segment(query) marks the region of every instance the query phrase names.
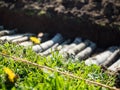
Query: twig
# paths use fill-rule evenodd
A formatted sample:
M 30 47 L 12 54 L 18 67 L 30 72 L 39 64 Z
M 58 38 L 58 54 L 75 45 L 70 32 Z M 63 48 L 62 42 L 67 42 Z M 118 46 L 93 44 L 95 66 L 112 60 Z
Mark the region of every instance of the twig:
M 120 90 L 120 89 L 113 87 L 111 87 L 107 85 L 94 81 L 88 80 L 89 79 L 84 79 L 81 77 L 77 76 L 73 74 L 68 73 L 70 72 L 65 72 L 58 70 L 56 70 L 52 68 L 45 66 L 40 65 L 29 61 L 21 58 L 18 58 L 14 56 L 10 56 L 6 54 L 0 53 L 1 56 L 2 54 L 2 56 L 11 58 L 15 61 L 19 61 L 25 63 L 38 67 L 40 69 L 44 68 L 45 69 L 49 70 L 53 72 L 57 72 L 66 76 L 71 76 L 69 77 L 74 78 L 82 80 L 88 83 L 89 83 L 99 86 L 107 88 L 111 90 Z

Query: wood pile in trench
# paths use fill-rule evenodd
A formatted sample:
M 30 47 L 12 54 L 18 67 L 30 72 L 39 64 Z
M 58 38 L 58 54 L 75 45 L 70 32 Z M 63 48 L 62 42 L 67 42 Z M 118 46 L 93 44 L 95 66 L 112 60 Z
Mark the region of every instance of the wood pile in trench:
M 96 53 L 95 53 L 99 48 L 98 49 L 97 44 L 89 40 L 85 39 L 84 39 L 81 37 L 75 37 L 74 39 L 68 38 L 67 39 L 59 33 L 55 34 L 57 35 L 52 35 L 49 33 L 43 33 L 41 32 L 37 35 L 33 33 L 18 33 L 17 29 L 10 30 L 6 29 L 1 25 L 0 28 L 0 40 L 4 41 L 8 41 L 13 43 L 17 43 L 19 45 L 24 46 L 26 47 L 31 46 L 33 50 L 34 51 L 38 54 L 42 56 L 50 56 L 52 52 L 57 51 L 66 59 L 72 57 L 73 61 L 74 62 L 84 60 L 86 65 L 91 65 L 93 64 L 100 65 L 108 69 L 108 70 L 117 72 L 118 69 L 119 71 L 120 65 L 120 47 L 118 46 L 111 46 L 106 49 L 101 51 L 102 52 Z

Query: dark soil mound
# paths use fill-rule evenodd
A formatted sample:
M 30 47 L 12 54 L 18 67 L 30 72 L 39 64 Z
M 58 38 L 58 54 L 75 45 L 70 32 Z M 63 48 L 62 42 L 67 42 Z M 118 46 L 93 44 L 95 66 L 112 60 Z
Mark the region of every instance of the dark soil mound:
M 118 26 L 119 28 L 120 22 L 120 0 L 3 0 L 8 3 L 8 7 L 11 9 L 17 9 L 21 8 L 29 12 L 31 11 L 31 14 L 40 14 L 40 11 L 41 10 L 46 12 L 50 15 L 53 16 L 57 14 L 58 15 L 65 15 L 65 16 L 73 18 L 73 17 L 78 18 L 82 21 L 87 22 L 93 21 L 90 23 L 95 23 L 100 25 L 103 26 L 109 26 L 114 27 Z M 41 13 L 45 13 L 43 12 L 41 12 Z M 33 13 L 32 11 L 33 9 Z
M 86 39 L 90 39 L 90 40 L 95 42 L 98 46 L 103 47 L 107 47 L 111 45 L 120 45 L 120 39 L 119 41 L 120 35 L 120 0 L 1 0 L 0 3 L 0 24 L 4 25 L 9 28 L 15 28 L 17 27 L 20 31 L 24 31 L 28 32 L 31 31 L 35 33 L 37 33 L 41 31 L 44 32 L 49 32 L 55 34 L 53 33 L 59 32 L 68 37 L 74 37 L 79 36 Z

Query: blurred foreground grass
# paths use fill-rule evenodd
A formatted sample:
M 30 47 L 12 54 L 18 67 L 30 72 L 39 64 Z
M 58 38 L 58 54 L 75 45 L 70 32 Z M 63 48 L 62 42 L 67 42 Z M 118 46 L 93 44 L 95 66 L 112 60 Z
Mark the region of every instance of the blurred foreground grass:
M 24 63 L 20 62 L 16 62 L 11 58 L 0 55 L 0 89 L 3 90 L 109 90 L 106 88 L 102 87 L 87 83 L 85 81 L 76 79 L 75 78 L 71 78 L 68 76 L 62 75 L 56 72 L 53 72 L 46 69 L 43 69 L 41 70 L 34 66 Z M 113 86 L 114 85 L 115 77 L 106 73 L 103 73 L 99 66 L 94 65 L 90 66 L 87 66 L 83 63 L 85 62 L 79 62 L 73 63 L 71 59 L 69 59 L 68 58 L 67 63 L 61 55 L 59 55 L 59 52 L 54 52 L 52 53 L 52 57 L 49 56 L 47 57 L 40 56 L 36 54 L 36 53 L 32 51 L 31 47 L 27 48 L 14 44 L 6 42 L 0 42 L 0 53 L 3 53 L 12 56 L 14 56 L 29 60 L 30 61 L 36 63 L 40 65 L 44 65 L 50 67 L 54 69 L 58 69 L 65 72 L 66 71 L 68 71 L 77 76 L 79 76 L 85 79 L 93 80 L 107 85 L 109 86 Z M 5 70 L 6 67 L 9 72 L 7 73 Z M 10 77 L 14 80 L 12 82 L 9 78 Z

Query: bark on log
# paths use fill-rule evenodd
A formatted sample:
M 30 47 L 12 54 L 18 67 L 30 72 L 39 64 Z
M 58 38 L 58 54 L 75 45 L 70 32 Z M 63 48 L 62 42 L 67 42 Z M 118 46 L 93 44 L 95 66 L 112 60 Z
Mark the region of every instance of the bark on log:
M 65 47 L 67 46 L 65 45 L 67 45 L 72 41 L 69 39 L 65 41 L 56 48 L 56 50 L 60 50 Z
M 118 50 L 115 50 L 111 56 L 109 57 L 108 58 L 102 65 L 102 66 L 107 67 L 108 67 L 112 64 L 119 58 L 120 54 L 120 49 L 116 49 Z
M 63 36 L 62 38 L 61 33 L 60 35 L 59 33 L 55 35 L 52 39 L 45 42 L 39 45 L 32 46 L 34 47 L 32 48 L 33 50 L 34 51 L 38 53 L 46 50 L 55 44 L 55 43 L 59 43 L 59 42 L 63 41 Z
M 78 44 L 82 42 L 82 39 L 78 37 L 76 38 L 75 39 L 70 45 L 68 45 L 62 49 L 60 51 L 61 54 L 68 51 L 69 49 L 74 47 Z
M 14 43 L 18 43 L 23 42 L 29 40 L 29 36 L 25 36 L 14 40 L 11 41 Z
M 58 43 L 56 43 L 51 47 L 39 54 L 41 55 L 44 56 L 42 55 L 46 56 L 50 54 L 52 52 L 56 50 L 57 50 L 57 48 L 59 45 L 60 44 L 63 42 L 64 43 L 66 43 L 62 41 Z
M 9 41 L 15 39 L 23 37 L 23 35 L 18 34 L 20 35 L 16 35 L 4 36 L 0 37 L 0 40 L 5 40 Z
M 63 46 L 71 41 L 70 39 L 69 39 L 65 41 L 60 45 L 58 45 L 62 42 L 58 43 L 57 43 L 50 48 L 48 49 L 42 53 L 41 54 L 41 55 L 45 55 L 46 56 L 50 54 L 52 52 L 56 50 L 58 51 L 60 48 L 65 47 Z
M 86 48 L 90 43 L 90 41 L 89 40 L 85 40 L 85 41 L 79 44 L 75 47 L 68 50 L 68 54 L 71 55 L 75 55 L 79 52 Z
M 88 65 L 94 64 L 99 65 L 105 62 L 106 59 L 119 47 L 117 47 L 114 46 L 107 49 L 107 50 L 93 57 L 89 58 L 85 61 L 85 64 Z
M 0 36 L 13 34 L 18 30 L 14 29 L 16 30 L 1 30 L 0 32 Z
M 30 46 L 32 46 L 34 44 L 30 41 L 26 41 L 19 44 L 19 45 L 27 47 Z
M 94 50 L 96 48 L 96 44 L 92 42 L 90 42 L 90 45 L 86 48 L 77 54 L 75 57 L 76 60 L 83 60 L 88 58 Z
M 0 37 L 0 40 L 4 40 L 11 41 L 15 39 L 21 38 L 21 37 L 33 35 L 34 34 L 28 33 L 24 34 L 20 34 L 12 35 L 4 36 Z
M 118 68 L 119 70 L 120 66 L 120 57 L 116 62 L 109 67 L 108 70 L 115 71 L 116 72 Z
M 46 56 L 50 54 L 51 52 L 55 51 L 56 47 L 60 44 L 58 43 L 57 43 L 52 46 L 52 47 L 41 53 L 39 54 L 43 56 L 43 55 Z
M 75 39 L 71 44 L 66 46 L 58 52 L 65 58 L 67 58 L 69 56 L 67 52 L 68 52 L 69 49 L 73 48 L 78 44 L 82 42 L 82 39 L 77 37 L 76 39 L 75 37 Z

